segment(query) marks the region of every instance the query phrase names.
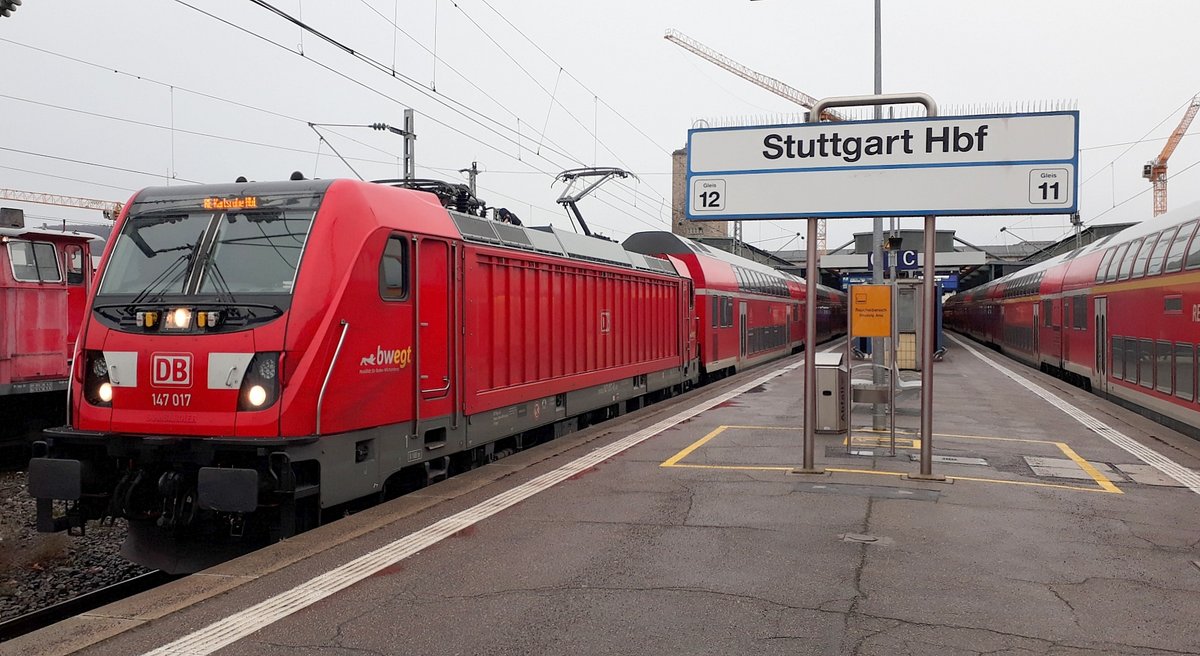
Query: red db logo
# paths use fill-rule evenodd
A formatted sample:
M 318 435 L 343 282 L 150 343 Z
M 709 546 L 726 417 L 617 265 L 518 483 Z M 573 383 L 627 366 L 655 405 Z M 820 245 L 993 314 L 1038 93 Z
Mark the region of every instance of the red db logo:
M 186 387 L 191 385 L 192 354 L 158 354 L 152 355 L 152 385 L 157 386 L 175 386 Z

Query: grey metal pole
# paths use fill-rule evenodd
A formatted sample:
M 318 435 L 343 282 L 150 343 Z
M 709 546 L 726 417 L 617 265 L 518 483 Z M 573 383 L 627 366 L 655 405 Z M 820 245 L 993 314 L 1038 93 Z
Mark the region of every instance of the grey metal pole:
M 819 218 L 808 218 L 807 273 L 805 297 L 805 337 L 804 390 L 803 465 L 796 473 L 823 473 L 823 470 L 816 468 L 814 463 L 816 414 L 816 367 L 815 363 L 816 343 L 817 292 L 819 280 L 819 257 L 817 249 L 817 227 Z
M 414 113 L 412 109 L 404 109 L 404 180 L 410 180 L 415 179 L 415 143 L 414 120 Z
M 933 476 L 932 471 L 933 416 L 933 354 L 935 350 L 937 317 L 935 291 L 936 218 L 928 215 L 925 219 L 924 235 L 923 298 L 924 323 L 921 337 L 922 345 L 921 354 L 922 362 L 921 421 L 920 478 L 934 480 L 945 480 L 945 476 Z
M 873 219 L 872 251 L 873 255 L 872 280 L 873 284 L 882 284 L 884 280 L 884 268 L 882 244 L 883 236 L 883 217 L 877 217 Z M 882 94 L 881 11 L 881 0 L 874 0 L 874 94 L 878 95 Z M 884 340 L 879 338 L 871 338 L 872 382 L 877 390 L 883 381 L 882 363 L 883 359 Z M 877 431 L 883 430 L 887 418 L 882 404 L 873 401 L 871 408 L 872 414 L 872 428 Z M 874 117 L 877 121 L 882 118 L 882 106 L 877 104 L 874 108 Z
M 922 448 L 921 477 L 944 481 L 944 477 L 931 476 L 932 422 L 932 372 L 933 334 L 932 329 L 926 331 L 927 356 L 922 359 Z M 853 96 L 825 98 L 818 101 L 811 110 L 810 115 L 819 118 L 824 110 L 837 107 L 910 103 L 920 103 L 926 107 L 927 115 L 931 117 L 937 116 L 937 104 L 930 95 L 922 93 L 904 94 L 878 94 L 871 96 Z M 934 217 L 930 216 L 926 220 L 925 290 L 927 299 L 926 312 L 926 322 L 931 326 L 936 325 L 936 314 L 933 306 L 934 260 L 935 244 Z M 815 416 L 815 366 L 811 358 L 810 346 L 805 346 L 808 354 L 805 365 L 805 454 L 806 464 L 811 461 L 809 454 L 814 435 L 810 418 Z M 816 279 L 815 237 L 816 229 L 814 219 L 809 219 L 809 281 Z M 809 338 L 815 340 L 815 308 L 810 304 L 808 309 L 809 323 L 807 327 Z M 876 258 L 877 265 L 882 265 L 881 258 Z M 811 392 L 812 407 L 809 406 Z

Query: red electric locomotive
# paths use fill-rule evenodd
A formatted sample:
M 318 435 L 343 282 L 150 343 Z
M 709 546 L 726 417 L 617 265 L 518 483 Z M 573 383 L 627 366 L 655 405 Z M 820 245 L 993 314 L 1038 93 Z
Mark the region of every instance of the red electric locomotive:
M 374 182 L 298 181 L 146 189 L 128 203 L 102 262 L 73 371 L 70 426 L 48 431 L 30 464 L 29 490 L 38 500 L 38 527 L 44 531 L 82 529 L 88 520 L 121 517 L 130 521 L 125 557 L 166 571 L 189 571 L 319 523 L 323 508 L 403 492 L 690 387 L 700 380 L 703 344 L 696 329 L 696 284 L 683 263 L 632 252 L 616 243 L 546 228 L 525 228 L 480 218 L 480 206 L 455 191 L 435 195 Z
M 1200 393 L 1197 389 L 1197 344 L 1200 340 L 1200 237 L 1197 232 L 1200 204 L 1194 204 L 1142 223 L 1071 252 L 1046 261 L 949 299 L 945 306 L 947 325 L 1033 366 L 1059 375 L 1181 431 L 1200 437 Z
M 24 227 L 23 214 L 5 209 L 6 220 L 0 230 L 0 340 L 0 448 L 28 447 L 28 438 L 31 433 L 61 421 L 65 413 L 69 371 L 77 334 L 85 312 L 92 267 L 89 246 L 91 235 Z

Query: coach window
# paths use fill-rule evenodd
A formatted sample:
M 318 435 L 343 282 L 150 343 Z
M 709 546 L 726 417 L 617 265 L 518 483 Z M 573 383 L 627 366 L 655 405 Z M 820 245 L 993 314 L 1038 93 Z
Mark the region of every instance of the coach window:
M 1075 297 L 1074 314 L 1075 319 L 1074 323 L 1075 327 L 1081 329 L 1087 329 L 1088 325 L 1088 304 L 1086 296 L 1079 296 Z
M 1157 390 L 1166 394 L 1170 394 L 1173 392 L 1172 385 L 1172 372 L 1173 352 L 1172 343 L 1164 341 L 1158 341 L 1156 344 L 1156 386 Z
M 1120 266 L 1118 280 L 1124 280 L 1129 279 L 1134 266 L 1138 250 L 1142 243 L 1142 240 L 1138 240 L 1131 243 L 1127 252 L 1125 253 Z
M 1149 339 L 1140 339 L 1138 353 L 1138 383 L 1145 388 L 1153 388 L 1153 377 L 1154 373 L 1153 366 L 1154 359 L 1153 348 L 1153 341 Z
M 718 328 L 718 321 L 720 310 L 720 298 L 714 295 L 710 296 L 711 300 L 711 328 Z
M 1146 271 L 1146 265 L 1157 240 L 1160 234 L 1156 233 L 1147 237 L 1138 251 L 1137 257 L 1134 263 L 1130 278 L 1136 278 L 1142 277 Z
M 1116 247 L 1116 252 L 1105 274 L 1104 282 L 1111 282 L 1116 280 L 1126 253 L 1128 249 L 1128 244 L 1124 244 Z
M 1111 357 L 1112 365 L 1112 377 L 1119 379 L 1124 378 L 1124 338 L 1115 336 L 1111 338 L 1112 347 L 1112 353 Z
M 1195 370 L 1194 349 L 1192 344 L 1184 343 L 1176 343 L 1174 353 L 1175 383 L 1175 396 L 1190 401 L 1195 398 L 1195 381 L 1194 374 Z
M 1105 275 L 1115 253 L 1115 249 L 1108 249 L 1105 252 L 1098 266 L 1095 276 L 1095 282 L 1099 283 L 1104 281 Z
M 1125 338 L 1125 353 L 1124 380 L 1136 384 L 1138 379 L 1138 346 L 1136 338 Z
M 408 242 L 405 237 L 397 235 L 389 236 L 380 264 L 380 295 L 384 300 L 393 301 L 402 301 L 408 298 L 409 277 L 408 272 Z
M 1044 320 L 1043 326 L 1052 326 L 1053 324 L 1052 316 L 1053 310 L 1053 301 L 1048 299 L 1042 301 L 1042 312 Z
M 1188 269 L 1200 268 L 1200 238 L 1194 238 L 1192 241 L 1187 254 L 1185 267 Z
M 64 247 L 65 255 L 65 266 L 68 284 L 77 285 L 84 283 L 83 255 L 82 248 L 77 245 L 68 245 Z
M 1146 275 L 1149 276 L 1157 275 L 1163 271 L 1164 260 L 1168 250 L 1175 238 L 1177 230 L 1166 230 L 1163 233 L 1151 255 Z
M 1197 225 L 1200 221 L 1194 220 L 1183 225 L 1178 231 L 1171 245 L 1167 255 L 1164 271 L 1168 273 L 1181 271 L 1183 268 L 1185 252 L 1190 239 L 1196 230 Z

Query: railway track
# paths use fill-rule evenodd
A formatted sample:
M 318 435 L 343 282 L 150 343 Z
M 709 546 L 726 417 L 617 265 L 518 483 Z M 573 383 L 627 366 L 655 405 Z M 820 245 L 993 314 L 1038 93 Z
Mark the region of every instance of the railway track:
M 151 589 L 181 577 L 164 573 L 156 570 L 98 589 L 0 623 L 0 643 L 4 642 L 46 627 L 69 618 L 98 608 L 107 604 Z

